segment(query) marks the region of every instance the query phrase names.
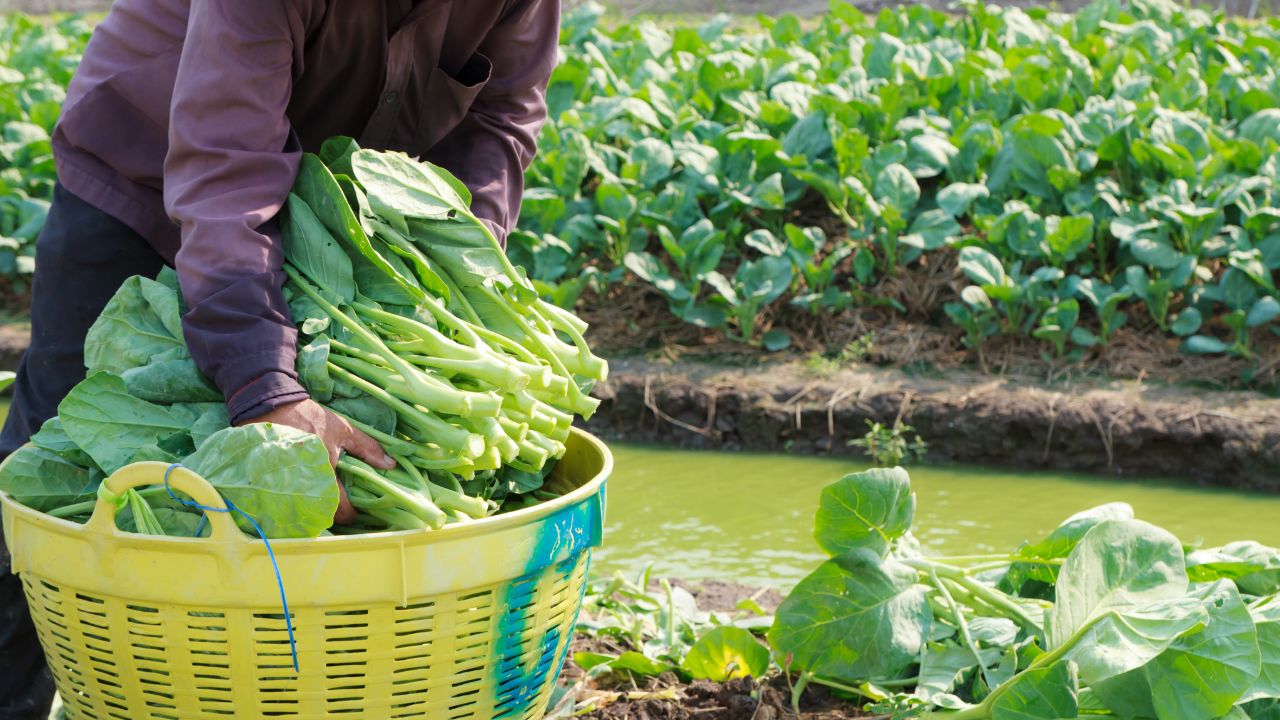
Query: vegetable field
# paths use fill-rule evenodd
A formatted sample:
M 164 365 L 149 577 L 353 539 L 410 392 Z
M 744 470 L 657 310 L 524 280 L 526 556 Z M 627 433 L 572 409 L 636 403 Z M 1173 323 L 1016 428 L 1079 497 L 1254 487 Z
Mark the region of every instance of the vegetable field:
M 954 329 L 972 351 L 1001 336 L 1030 337 L 1050 356 L 1074 357 L 1106 347 L 1122 327 L 1160 336 L 1189 353 L 1252 356 L 1276 331 L 1280 234 L 1276 234 L 1277 137 L 1280 130 L 1275 64 L 1280 28 L 1272 22 L 1247 25 L 1157 0 L 1123 4 L 1099 0 L 1072 16 L 965 5 L 956 17 L 921 7 L 886 10 L 871 18 L 840 2 L 813 26 L 785 16 L 739 30 L 720 18 L 699 27 L 601 26 L 597 8 L 579 8 L 565 20 L 563 61 L 549 90 L 552 122 L 545 132 L 513 254 L 559 303 L 637 282 L 653 290 L 680 321 L 770 349 L 786 348 L 806 327 L 795 311 L 827 316 L 867 305 Z M 924 299 L 891 289 L 922 267 L 935 268 L 948 282 Z
M 520 228 L 508 243 L 514 260 L 525 266 L 545 297 L 563 306 L 616 307 L 638 298 L 643 311 L 628 319 L 630 334 L 654 342 L 653 328 L 768 350 L 831 350 L 824 323 L 873 309 L 879 327 L 927 326 L 957 353 L 980 359 L 993 344 L 1013 341 L 1054 363 L 1107 355 L 1119 337 L 1138 337 L 1160 353 L 1231 357 L 1243 381 L 1273 382 L 1276 367 L 1264 357 L 1280 332 L 1278 180 L 1280 176 L 1280 90 L 1275 67 L 1280 48 L 1280 22 L 1237 20 L 1159 0 L 1097 0 L 1072 15 L 962 3 L 952 15 L 922 6 L 884 10 L 871 17 L 838 0 L 820 18 L 764 17 L 743 23 L 718 17 L 698 26 L 607 22 L 599 5 L 578 5 L 565 13 L 561 61 L 548 92 L 550 116 L 532 169 Z M 53 175 L 46 134 L 90 26 L 74 18 L 51 24 L 11 15 L 0 34 L 3 127 L 0 271 L 20 293 Z

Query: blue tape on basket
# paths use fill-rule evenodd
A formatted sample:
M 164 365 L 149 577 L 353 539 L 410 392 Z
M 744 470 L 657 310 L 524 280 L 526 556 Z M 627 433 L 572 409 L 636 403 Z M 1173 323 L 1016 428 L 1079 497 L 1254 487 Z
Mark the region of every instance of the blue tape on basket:
M 229 498 L 222 498 L 227 507 L 220 508 L 203 505 L 194 501 L 180 498 L 174 493 L 169 483 L 169 478 L 173 469 L 181 467 L 181 463 L 173 463 L 166 470 L 164 477 L 164 485 L 167 492 L 172 499 L 182 505 L 207 512 L 230 513 L 239 513 L 252 526 L 264 543 L 274 571 L 289 639 L 294 671 L 300 673 L 296 642 L 281 572 L 270 544 L 259 524 L 247 513 L 235 506 Z

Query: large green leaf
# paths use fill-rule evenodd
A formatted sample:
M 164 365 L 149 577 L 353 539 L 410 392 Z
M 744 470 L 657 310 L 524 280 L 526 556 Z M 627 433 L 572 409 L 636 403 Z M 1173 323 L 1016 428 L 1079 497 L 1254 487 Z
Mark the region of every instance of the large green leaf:
M 1052 216 L 1046 219 L 1046 241 L 1053 257 L 1060 262 L 1069 262 L 1075 259 L 1088 248 L 1093 238 L 1093 218 L 1089 216 L 1074 216 L 1062 217 Z
M 1136 237 L 1128 245 L 1130 251 L 1139 262 L 1164 270 L 1175 269 L 1182 260 L 1182 255 L 1165 241 L 1147 237 Z
M 960 152 L 947 138 L 937 134 L 929 133 L 914 136 L 908 142 L 908 155 L 905 166 L 918 178 L 927 178 L 939 175 L 948 169 L 952 159 Z
M 891 205 L 904 214 L 914 209 L 921 197 L 921 192 L 918 182 L 909 170 L 901 164 L 891 164 L 883 169 L 876 179 L 874 191 L 877 200 L 882 203 Z
M 1226 713 L 1255 682 L 1260 671 L 1260 650 L 1253 620 L 1235 587 L 1227 580 L 1195 589 L 1192 595 L 1201 601 L 1208 617 L 1207 624 L 1180 637 L 1162 653 L 1142 667 L 1092 685 L 1094 691 L 1111 710 L 1125 717 L 1157 718 L 1161 720 L 1195 720 L 1218 717 Z
M 1182 352 L 1194 355 L 1201 355 L 1218 354 L 1227 352 L 1230 348 L 1228 344 L 1214 337 L 1203 335 L 1192 335 L 1184 340 L 1180 347 Z
M 1258 677 L 1240 700 L 1242 702 L 1266 698 L 1280 698 L 1280 597 L 1273 596 L 1265 601 L 1250 606 L 1249 611 L 1254 623 L 1260 655 L 1260 665 Z
M 37 433 L 31 437 L 30 441 L 33 445 L 50 451 L 77 465 L 84 467 L 90 467 L 94 464 L 91 458 L 75 444 L 67 434 L 60 418 L 56 415 L 43 423 Z
M 397 424 L 397 416 L 395 410 L 389 406 L 367 395 L 362 395 L 353 398 L 336 397 L 327 403 L 330 408 L 342 414 L 389 434 L 394 432 Z
M 1105 520 L 1125 520 L 1134 518 L 1133 508 L 1125 503 L 1109 503 L 1073 515 L 1052 531 L 1041 541 L 1024 545 L 1018 549 L 1017 555 L 1028 560 L 1051 561 L 1043 562 L 1015 563 L 1011 566 L 1004 583 L 1015 592 L 1028 580 L 1036 580 L 1050 584 L 1056 582 L 1059 568 L 1052 561 L 1065 559 L 1092 528 Z
M 841 555 L 855 548 L 866 548 L 882 557 L 887 553 L 893 542 L 910 530 L 914 518 L 916 499 L 911 490 L 909 477 L 903 468 L 875 469 L 848 475 L 823 489 L 815 521 L 815 537 L 820 547 L 833 556 Z
M 1254 303 L 1249 310 L 1246 317 L 1246 326 L 1251 327 L 1257 327 L 1265 325 L 1280 317 L 1280 301 L 1272 296 L 1263 296 Z
M 749 203 L 752 207 L 769 210 L 783 210 L 785 206 L 785 197 L 782 185 L 781 174 L 775 173 L 758 182 L 751 190 L 749 196 Z
M 628 651 L 616 656 L 583 651 L 574 654 L 574 663 L 586 671 L 599 673 L 606 670 L 614 672 L 625 672 L 646 677 L 656 677 L 665 673 L 677 671 L 677 667 L 669 663 L 651 659 L 639 652 Z
M 1268 698 L 1248 702 L 1234 708 L 1223 720 L 1280 720 L 1280 700 Z
M 768 637 L 780 657 L 789 658 L 793 671 L 807 671 L 851 684 L 871 679 L 897 678 L 917 660 L 926 639 L 932 616 L 923 587 L 916 585 L 916 571 L 892 559 L 883 560 L 872 550 L 860 548 L 824 563 L 794 588 L 778 609 Z
M 1073 720 L 1078 717 L 1078 680 L 1075 666 L 1070 661 L 1060 661 L 1048 667 L 1028 670 L 1017 675 L 991 705 L 990 716 L 992 720 Z
M 930 643 L 921 657 L 921 665 L 916 686 L 917 693 L 929 697 L 939 694 L 953 692 L 963 677 L 977 668 L 979 661 L 970 648 L 954 644 Z M 994 665 L 1000 660 L 1001 652 L 998 648 L 983 648 L 978 651 L 984 667 Z
M 1207 615 L 1199 599 L 1187 594 L 1188 583 L 1181 544 L 1168 532 L 1137 520 L 1104 520 L 1089 531 L 1066 559 L 1056 583 L 1056 602 L 1047 617 L 1049 649 L 1066 649 L 1065 657 L 1077 662 L 1081 679 L 1091 685 L 1142 666 L 1165 650 L 1179 636 L 1203 623 Z
M 1251 115 L 1242 122 L 1238 129 L 1239 136 L 1264 147 L 1268 141 L 1280 144 L 1280 109 L 1274 108 L 1267 108 Z
M 689 650 L 682 664 L 683 669 L 695 679 L 705 679 L 721 682 L 734 678 L 748 676 L 762 678 L 769 668 L 770 656 L 768 649 L 760 643 L 750 631 L 732 626 L 720 626 L 711 630 L 698 639 Z
M 481 225 L 469 220 L 415 220 L 409 223 L 413 242 L 428 258 L 446 271 L 452 281 L 463 288 L 479 286 L 497 280 L 504 285 L 520 283 L 504 252 L 490 232 Z
M 779 298 L 789 287 L 793 274 L 792 263 L 785 257 L 764 257 L 759 260 L 744 262 L 735 274 L 734 279 L 744 298 L 754 298 L 761 304 L 768 304 Z
M 990 195 L 988 188 L 984 185 L 973 183 L 954 183 L 938 191 L 936 199 L 939 208 L 953 217 L 960 217 L 968 213 L 973 203 Z
M 653 254 L 646 252 L 633 252 L 627 254 L 624 259 L 625 267 L 642 279 L 651 284 L 669 300 L 677 303 L 689 301 L 692 296 L 689 289 L 669 272 Z
M 351 164 L 355 177 L 363 187 L 374 210 L 385 218 L 410 218 L 443 220 L 455 213 L 468 211 L 468 204 L 454 184 L 448 181 L 433 166 L 413 160 L 403 153 L 383 152 L 361 149 L 351 155 Z
M 186 423 L 167 408 L 129 395 L 125 381 L 115 374 L 100 372 L 91 375 L 72 389 L 58 407 L 58 414 L 68 436 L 93 459 L 102 470 L 109 474 L 129 463 L 139 448 L 156 444 L 159 439 L 187 430 Z
M 1001 286 L 1005 285 L 1006 275 L 1003 265 L 1000 260 L 987 250 L 976 246 L 967 246 L 960 251 L 959 264 L 960 268 L 969 279 L 980 286 Z
M 90 469 L 75 464 L 52 451 L 41 447 L 29 446 L 16 450 L 0 470 L 0 490 L 9 495 L 15 500 L 36 510 L 47 511 L 93 498 L 97 486 Z
M 1024 192 L 1044 198 L 1053 198 L 1079 181 L 1067 182 L 1060 179 L 1074 176 L 1076 167 L 1073 157 L 1060 138 L 1061 123 L 1043 114 L 1022 116 L 1016 120 L 1009 139 L 996 156 L 987 186 L 994 192 L 1005 192 L 1013 185 Z
M 330 347 L 330 339 L 322 335 L 298 350 L 296 365 L 299 380 L 313 398 L 319 402 L 329 402 L 333 395 L 334 381 L 329 373 L 328 366 Z
M 348 136 L 333 136 L 323 142 L 318 155 L 319 159 L 336 175 L 352 175 L 351 159 L 354 153 L 360 149 L 355 140 Z
M 311 210 L 333 237 L 346 245 L 383 277 L 395 283 L 416 304 L 423 299 L 424 293 L 416 277 L 409 273 L 402 263 L 394 264 L 375 247 L 349 203 L 338 182 L 317 156 L 307 153 L 303 157 L 293 191 Z M 367 296 L 378 301 L 388 301 L 369 292 L 366 282 L 358 282 L 362 292 Z M 353 269 L 359 281 L 362 263 Z
M 634 165 L 637 178 L 644 186 L 652 188 L 657 186 L 669 177 L 675 165 L 675 157 L 674 152 L 669 144 L 657 138 L 645 138 L 631 148 L 631 161 Z
M 104 371 L 117 373 L 149 363 L 158 356 L 169 356 L 175 353 L 186 354 L 186 348 L 182 333 L 177 293 L 171 288 L 141 276 L 135 276 L 127 279 L 111 298 L 88 332 L 85 342 L 85 363 L 88 373 Z
M 198 450 L 183 462 L 186 466 L 209 481 L 220 494 L 254 519 L 269 538 L 315 537 L 332 525 L 339 498 L 337 480 L 324 444 L 316 436 L 289 427 L 267 423 L 254 424 L 224 429 L 208 437 Z M 239 514 L 235 514 L 238 524 L 248 533 L 253 529 Z
M 917 248 L 923 251 L 931 251 L 945 246 L 959 237 L 962 231 L 961 227 L 952 217 L 942 210 L 936 209 L 920 213 L 913 220 L 905 235 L 898 239 L 902 244 Z
M 199 402 L 221 402 L 224 394 L 204 376 L 190 356 L 175 359 L 164 360 L 130 368 L 119 373 L 127 387 L 129 394 L 146 401 L 165 404 Z
M 354 299 L 356 290 L 351 260 L 308 205 L 296 195 L 290 194 L 286 202 L 287 216 L 283 229 L 283 241 L 285 258 L 324 293 L 330 296 L 330 301 L 345 303 Z
M 175 406 L 175 411 L 179 407 L 183 407 L 198 413 L 189 422 L 191 439 L 196 448 L 200 447 L 206 439 L 219 431 L 229 427 L 229 420 L 225 403 L 219 402 L 217 403 L 205 403 L 183 406 Z
M 1194 551 L 1187 556 L 1188 573 L 1191 580 L 1199 582 L 1209 582 L 1219 579 L 1232 579 L 1242 592 L 1257 596 L 1268 596 L 1280 592 L 1280 550 L 1265 546 L 1255 541 L 1238 541 L 1218 548 Z

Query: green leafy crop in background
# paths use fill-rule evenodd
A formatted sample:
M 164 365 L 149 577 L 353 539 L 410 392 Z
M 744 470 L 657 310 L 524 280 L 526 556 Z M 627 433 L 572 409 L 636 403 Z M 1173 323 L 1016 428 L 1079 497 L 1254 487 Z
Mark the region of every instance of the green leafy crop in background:
M 0 276 L 19 289 L 24 287 L 34 267 L 35 239 L 44 223 L 56 176 L 50 137 L 65 96 L 65 89 L 79 61 L 92 29 L 89 23 L 79 18 L 53 19 L 12 15 L 0 21 Z
M 563 59 L 548 89 L 551 117 L 527 179 L 529 198 L 511 249 L 545 295 L 566 302 L 626 281 L 650 285 L 680 320 L 774 349 L 787 346 L 773 307 L 786 302 L 817 312 L 836 312 L 875 299 L 876 282 L 935 254 L 974 282 L 935 316 L 959 325 L 974 349 L 994 335 L 1034 337 L 1055 355 L 1072 357 L 1109 342 L 1121 327 L 1184 336 L 1187 352 L 1250 355 L 1259 335 L 1277 330 L 1276 272 L 1280 269 L 1280 153 L 1279 29 L 1273 24 L 1229 20 L 1160 0 L 1098 0 L 1072 15 L 964 4 L 955 18 L 924 7 L 900 7 L 869 16 L 839 1 L 812 26 L 786 16 L 731 26 L 716 19 L 698 27 L 602 23 L 600 6 L 585 4 L 566 14 Z M 821 227 L 822 242 L 790 241 Z

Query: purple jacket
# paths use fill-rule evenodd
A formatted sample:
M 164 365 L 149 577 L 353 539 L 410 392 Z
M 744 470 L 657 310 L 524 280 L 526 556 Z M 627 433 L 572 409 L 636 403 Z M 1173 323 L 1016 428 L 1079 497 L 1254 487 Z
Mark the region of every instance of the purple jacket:
M 523 174 L 535 152 L 535 138 L 546 117 L 545 88 L 557 56 L 559 0 L 118 0 L 93 35 L 70 87 L 53 140 L 60 181 L 69 191 L 140 232 L 177 270 L 190 312 L 184 319 L 185 335 L 196 362 L 226 395 L 232 421 L 252 418 L 282 404 L 307 397 L 294 370 L 296 335 L 282 292 L 282 249 L 273 221 L 295 179 L 301 156 L 335 134 L 353 135 L 364 147 L 402 150 L 449 168 L 473 190 L 473 210 L 502 237 L 513 227 L 519 211 Z

